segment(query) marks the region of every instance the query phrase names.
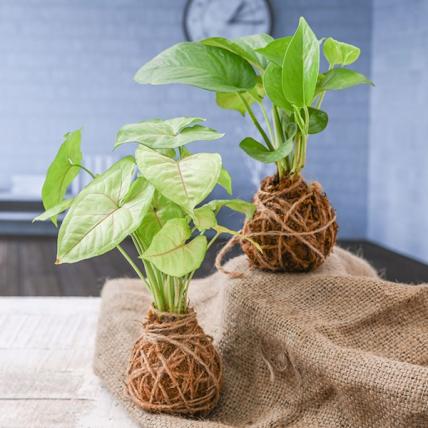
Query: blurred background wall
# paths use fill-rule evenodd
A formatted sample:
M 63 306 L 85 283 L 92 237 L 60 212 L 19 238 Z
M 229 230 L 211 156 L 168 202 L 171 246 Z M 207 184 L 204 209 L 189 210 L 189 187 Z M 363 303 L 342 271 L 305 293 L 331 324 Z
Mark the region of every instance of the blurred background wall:
M 427 191 L 428 179 L 428 126 L 426 110 L 428 87 L 427 69 L 428 65 L 427 47 L 428 43 L 428 2 L 421 0 L 414 0 L 405 2 L 398 0 L 375 0 L 373 10 L 372 77 L 377 86 L 371 93 L 370 135 L 369 214 L 368 237 L 389 247 L 411 255 L 415 258 L 428 262 L 428 195 Z
M 233 175 L 235 196 L 249 199 L 256 189 L 259 180 L 270 172 L 241 153 L 237 143 L 246 135 L 254 135 L 253 125 L 237 113 L 218 109 L 212 93 L 185 86 L 141 86 L 133 82 L 133 75 L 140 66 L 162 50 L 184 39 L 182 20 L 186 0 L 1 0 L 0 5 L 0 94 L 0 125 L 2 132 L 2 155 L 0 159 L 0 197 L 35 198 L 45 171 L 67 131 L 83 127 L 83 150 L 93 169 L 102 168 L 122 153 L 111 153 L 116 131 L 124 124 L 155 117 L 168 118 L 181 115 L 206 116 L 208 125 L 227 134 L 221 141 L 194 145 L 196 150 L 218 150 Z M 416 209 L 421 200 L 427 201 L 423 194 L 427 151 L 424 135 L 423 104 L 428 78 L 423 86 L 423 69 L 427 60 L 420 55 L 428 36 L 424 20 L 428 4 L 420 0 L 405 2 L 394 0 L 272 0 L 275 38 L 294 32 L 299 15 L 304 15 L 319 37 L 330 36 L 359 46 L 363 53 L 354 68 L 375 80 L 376 88 L 359 87 L 327 96 L 323 107 L 329 114 L 330 122 L 326 131 L 310 140 L 308 163 L 305 174 L 308 179 L 317 179 L 322 183 L 338 213 L 341 238 L 372 238 L 397 250 L 428 261 L 428 245 L 421 237 L 420 232 L 427 232 L 428 222 Z M 233 226 L 238 226 L 238 218 L 228 217 L 224 220 Z M 411 11 L 407 3 L 416 5 Z

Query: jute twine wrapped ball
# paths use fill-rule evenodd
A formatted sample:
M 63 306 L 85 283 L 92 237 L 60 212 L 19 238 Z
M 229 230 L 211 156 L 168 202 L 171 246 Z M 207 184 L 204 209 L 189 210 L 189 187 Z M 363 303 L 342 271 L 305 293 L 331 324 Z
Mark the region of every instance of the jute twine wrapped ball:
M 309 272 L 321 265 L 335 245 L 338 227 L 335 212 L 320 184 L 316 182 L 308 184 L 299 176 L 292 178 L 285 178 L 280 181 L 275 175 L 264 179 L 254 198 L 256 209 L 255 216 L 244 224 L 243 233 L 258 244 L 264 252 L 260 252 L 250 240 L 241 240 L 241 248 L 248 257 L 251 266 L 264 270 L 280 272 Z
M 206 335 L 197 322 L 196 313 L 191 308 L 187 314 L 173 314 L 160 312 L 150 308 L 143 326 L 143 335 L 134 343 L 127 374 L 127 389 L 130 397 L 137 405 L 149 412 L 183 415 L 206 415 L 215 407 L 219 399 L 223 380 L 223 368 L 221 360 L 212 343 L 212 337 Z

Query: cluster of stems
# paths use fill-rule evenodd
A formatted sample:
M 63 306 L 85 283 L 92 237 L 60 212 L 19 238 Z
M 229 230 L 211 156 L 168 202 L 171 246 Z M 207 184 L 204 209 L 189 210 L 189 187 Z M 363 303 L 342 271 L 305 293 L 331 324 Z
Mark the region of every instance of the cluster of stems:
M 262 101 L 255 97 L 254 100 L 260 108 L 265 122 L 264 127 L 257 118 L 251 106 L 242 94 L 237 93 L 245 107 L 246 111 L 260 134 L 269 151 L 275 151 L 290 138 L 287 134 L 287 125 L 294 122 L 298 128 L 293 138 L 294 147 L 290 154 L 284 158 L 276 162 L 277 173 L 280 179 L 284 177 L 298 175 L 305 165 L 309 130 L 309 113 L 307 105 L 300 109 L 294 106 L 293 107 L 294 112 L 290 113 L 272 104 L 270 118 L 267 110 Z M 320 109 L 325 93 L 323 92 L 318 98 L 316 107 Z
M 153 303 L 156 309 L 162 312 L 177 313 L 186 313 L 188 309 L 188 287 L 196 271 L 194 271 L 182 277 L 173 277 L 162 272 L 151 263 L 142 257 L 143 253 L 147 249 L 142 241 L 136 233 L 132 233 L 131 238 L 134 246 L 138 254 L 140 262 L 144 268 L 144 273 L 124 248 L 120 244 L 116 247 L 141 280 L 142 280 L 145 286 L 153 297 Z M 83 165 L 70 162 L 74 166 L 78 167 L 87 173 L 93 178 L 96 178 L 95 174 Z M 207 250 L 208 250 L 221 233 L 217 233 L 208 241 Z M 195 226 L 192 231 L 192 234 L 198 232 Z

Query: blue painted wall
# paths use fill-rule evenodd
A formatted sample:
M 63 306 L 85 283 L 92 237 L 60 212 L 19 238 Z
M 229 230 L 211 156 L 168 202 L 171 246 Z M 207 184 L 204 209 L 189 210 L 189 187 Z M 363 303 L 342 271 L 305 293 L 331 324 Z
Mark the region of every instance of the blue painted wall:
M 12 173 L 43 173 L 54 154 L 65 132 L 84 126 L 84 152 L 92 155 L 110 153 L 116 131 L 122 124 L 153 117 L 167 118 L 179 115 L 196 115 L 208 118 L 208 125 L 227 133 L 226 137 L 218 142 L 198 145 L 199 150 L 219 150 L 233 175 L 236 196 L 249 199 L 256 189 L 256 182 L 270 171 L 254 163 L 239 150 L 238 143 L 244 136 L 254 134 L 251 124 L 236 113 L 220 110 L 214 105 L 213 94 L 188 87 L 174 86 L 139 86 L 131 79 L 138 67 L 169 45 L 183 40 L 182 17 L 185 0 L 1 0 L 0 5 L 0 118 L 2 154 L 0 158 L 0 187 L 8 187 Z M 324 105 L 330 116 L 328 131 L 311 139 L 306 177 L 321 181 L 338 212 L 341 237 L 362 237 L 366 235 L 367 226 L 369 89 L 357 88 L 329 95 Z M 293 31 L 300 15 L 304 15 L 319 36 L 330 36 L 359 45 L 363 53 L 356 66 L 364 74 L 370 73 L 371 1 L 335 0 L 276 0 L 272 2 L 275 16 L 275 36 L 282 36 Z M 237 224 L 235 219 L 228 218 L 229 222 Z
M 428 124 L 426 111 L 428 88 L 427 70 L 428 66 L 428 27 L 426 18 L 428 14 L 428 2 L 421 0 L 414 0 L 406 2 L 398 0 L 374 0 L 374 15 L 372 61 L 372 75 L 377 85 L 371 95 L 369 186 L 369 221 L 368 236 L 372 239 L 400 252 L 408 254 L 418 259 L 428 262 L 428 196 L 427 192 L 428 176 L 428 146 L 427 142 Z

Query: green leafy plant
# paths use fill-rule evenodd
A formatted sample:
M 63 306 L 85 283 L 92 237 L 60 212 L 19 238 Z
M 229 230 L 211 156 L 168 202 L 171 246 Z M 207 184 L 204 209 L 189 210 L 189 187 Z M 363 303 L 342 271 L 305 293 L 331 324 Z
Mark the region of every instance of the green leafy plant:
M 161 311 L 180 313 L 187 312 L 187 290 L 194 273 L 201 265 L 209 248 L 222 233 L 237 234 L 218 223 L 217 214 L 223 206 L 242 213 L 248 218 L 254 214 L 254 205 L 238 199 L 204 201 L 218 183 L 230 193 L 232 184 L 229 173 L 223 168 L 220 155 L 213 153 L 191 153 L 184 145 L 197 140 L 216 140 L 223 135 L 200 124 L 205 119 L 182 117 L 169 120 L 154 120 L 126 125 L 121 128 L 117 136 L 115 147 L 132 142 L 138 143 L 135 155 L 122 158 L 101 174 L 95 175 L 82 164 L 80 130 L 68 133 L 48 171 L 43 188 L 42 197 L 46 211 L 34 220 L 42 221 L 51 219 L 56 226 L 58 214 L 68 210 L 59 230 L 58 237 L 57 263 L 72 263 L 101 255 L 115 248 L 119 250 L 152 294 L 155 308 Z M 85 170 L 93 180 L 74 198 L 64 199 L 68 187 L 80 170 Z M 121 244 L 129 236 L 138 252 L 138 260 L 133 260 Z
M 260 134 L 262 142 L 246 137 L 239 146 L 251 157 L 265 163 L 276 163 L 279 177 L 298 175 L 305 164 L 308 140 L 308 136 L 323 131 L 328 123 L 328 114 L 320 109 L 327 91 L 339 90 L 362 84 L 373 84 L 369 79 L 357 72 L 345 67 L 355 62 L 361 53 L 358 47 L 329 38 L 319 40 L 302 16 L 294 34 L 276 40 L 266 34 L 253 35 L 230 40 L 219 37 L 210 38 L 196 42 L 179 43 L 161 53 L 142 67 L 135 75 L 135 80 L 142 84 L 157 84 L 180 83 L 192 85 L 216 93 L 216 102 L 222 108 L 235 110 L 243 114 L 248 114 Z M 321 46 L 329 67 L 327 71 L 320 73 L 320 52 Z M 253 109 L 254 104 L 260 108 L 263 119 L 261 124 Z

